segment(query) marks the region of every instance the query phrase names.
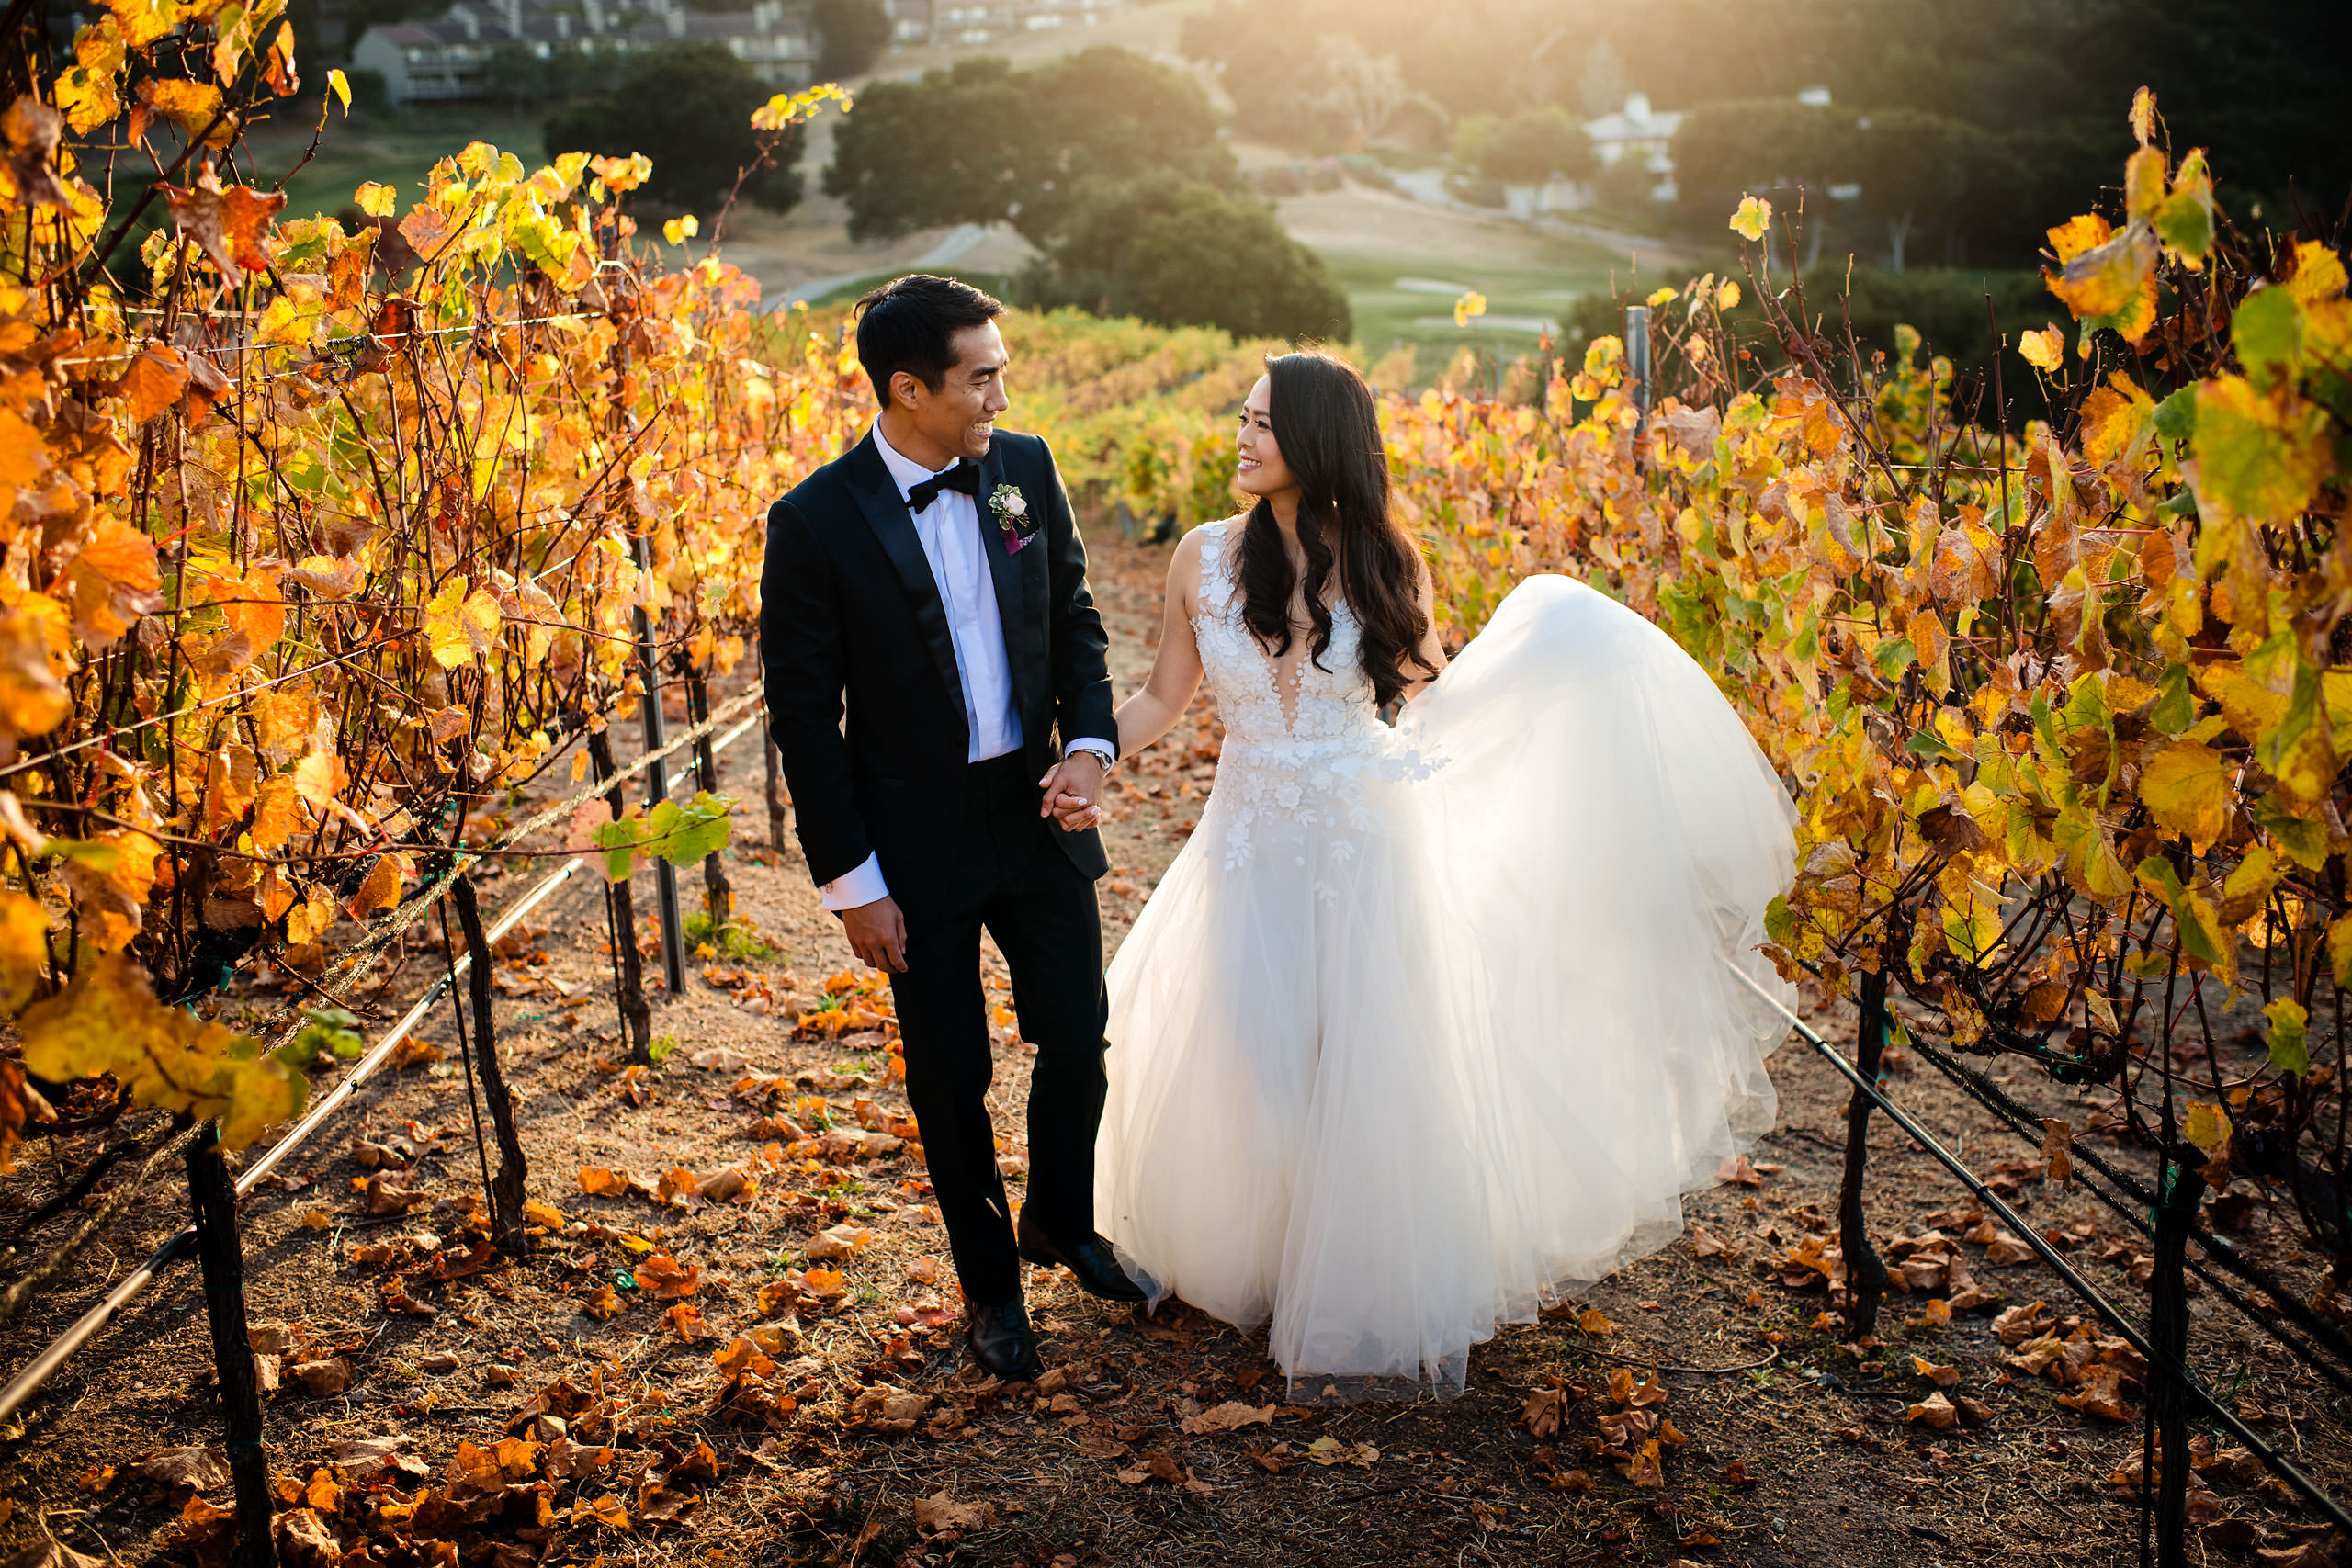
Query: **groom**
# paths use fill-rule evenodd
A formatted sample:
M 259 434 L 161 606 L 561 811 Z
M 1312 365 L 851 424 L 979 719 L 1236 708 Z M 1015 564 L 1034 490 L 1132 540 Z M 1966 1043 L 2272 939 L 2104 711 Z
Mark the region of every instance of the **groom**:
M 762 644 L 769 709 L 808 867 L 862 961 L 890 972 L 911 1100 L 966 1300 L 973 1358 L 1005 1379 L 1035 1376 L 1041 1365 L 1021 1293 L 1020 1259 L 1070 1268 L 1090 1292 L 1118 1302 L 1143 1300 L 1093 1226 L 1093 1152 L 1104 1100 L 1105 1000 L 1095 882 L 1108 866 L 1096 831 L 1064 832 L 1050 817 L 1100 800 L 1116 735 L 1103 630 L 1086 585 L 1084 552 L 1054 459 L 1042 439 L 997 432 L 1007 358 L 993 298 L 957 281 L 916 274 L 875 289 L 857 303 L 857 354 L 883 407 L 870 433 L 772 507 L 763 584 Z M 1036 1047 L 1028 1111 L 1031 1171 L 1017 1231 L 1010 1213 L 985 1098 L 993 1070 L 978 949 L 984 926 L 1008 962 L 1023 1037 Z

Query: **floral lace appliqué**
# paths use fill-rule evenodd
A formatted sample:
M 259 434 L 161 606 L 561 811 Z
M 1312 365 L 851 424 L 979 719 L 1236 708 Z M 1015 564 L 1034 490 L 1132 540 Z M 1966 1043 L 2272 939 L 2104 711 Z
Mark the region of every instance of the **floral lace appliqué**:
M 1245 865 L 1261 848 L 1291 852 L 1305 865 L 1311 839 L 1338 864 L 1352 860 L 1357 848 L 1347 835 L 1377 831 L 1381 815 L 1367 798 L 1368 782 L 1419 780 L 1435 771 L 1437 763 L 1405 746 L 1378 716 L 1372 685 L 1360 669 L 1360 627 L 1344 600 L 1332 604 L 1332 639 L 1320 662 L 1303 659 L 1297 665 L 1293 705 L 1286 714 L 1275 664 L 1247 627 L 1228 550 L 1232 525 L 1219 521 L 1202 529 L 1202 584 L 1193 626 L 1204 671 L 1217 694 L 1226 732 L 1208 819 L 1221 818 L 1226 867 Z

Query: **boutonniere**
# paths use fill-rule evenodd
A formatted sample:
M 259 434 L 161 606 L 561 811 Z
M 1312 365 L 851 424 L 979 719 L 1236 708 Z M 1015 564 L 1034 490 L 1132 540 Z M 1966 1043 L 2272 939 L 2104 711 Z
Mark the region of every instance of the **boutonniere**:
M 988 498 L 988 504 L 1004 535 L 1008 554 L 1017 552 L 1035 536 L 1036 525 L 1029 515 L 1028 502 L 1018 487 L 1011 484 L 999 484 Z

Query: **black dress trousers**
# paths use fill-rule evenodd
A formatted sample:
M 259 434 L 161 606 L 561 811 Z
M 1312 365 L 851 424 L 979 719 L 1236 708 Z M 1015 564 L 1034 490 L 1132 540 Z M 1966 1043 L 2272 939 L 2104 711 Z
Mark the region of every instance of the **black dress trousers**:
M 963 821 L 944 893 L 902 911 L 907 926 L 906 971 L 892 979 L 905 1059 L 908 1095 L 920 1126 L 932 1181 L 965 1295 L 977 1305 L 999 1305 L 1020 1294 L 1019 1260 L 986 1097 L 993 1075 L 987 1002 L 978 966 L 980 933 L 985 927 L 1007 962 L 1022 1037 L 1036 1048 L 1028 1108 L 1028 1203 L 1046 1235 L 1071 1246 L 1091 1237 L 1095 1141 L 1107 1091 L 1103 1062 L 1107 1011 L 1095 887 L 1052 840 L 1058 825 L 1039 815 L 1040 792 L 1021 752 L 969 764 Z

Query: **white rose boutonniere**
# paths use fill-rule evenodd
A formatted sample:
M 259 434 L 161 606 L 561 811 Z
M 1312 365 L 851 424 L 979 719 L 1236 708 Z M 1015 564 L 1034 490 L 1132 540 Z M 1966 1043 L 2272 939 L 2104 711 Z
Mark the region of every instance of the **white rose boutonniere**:
M 1036 525 L 1030 515 L 1028 502 L 1018 487 L 1011 484 L 1000 484 L 989 496 L 988 504 L 1004 535 L 1007 553 L 1015 553 L 1035 536 Z

